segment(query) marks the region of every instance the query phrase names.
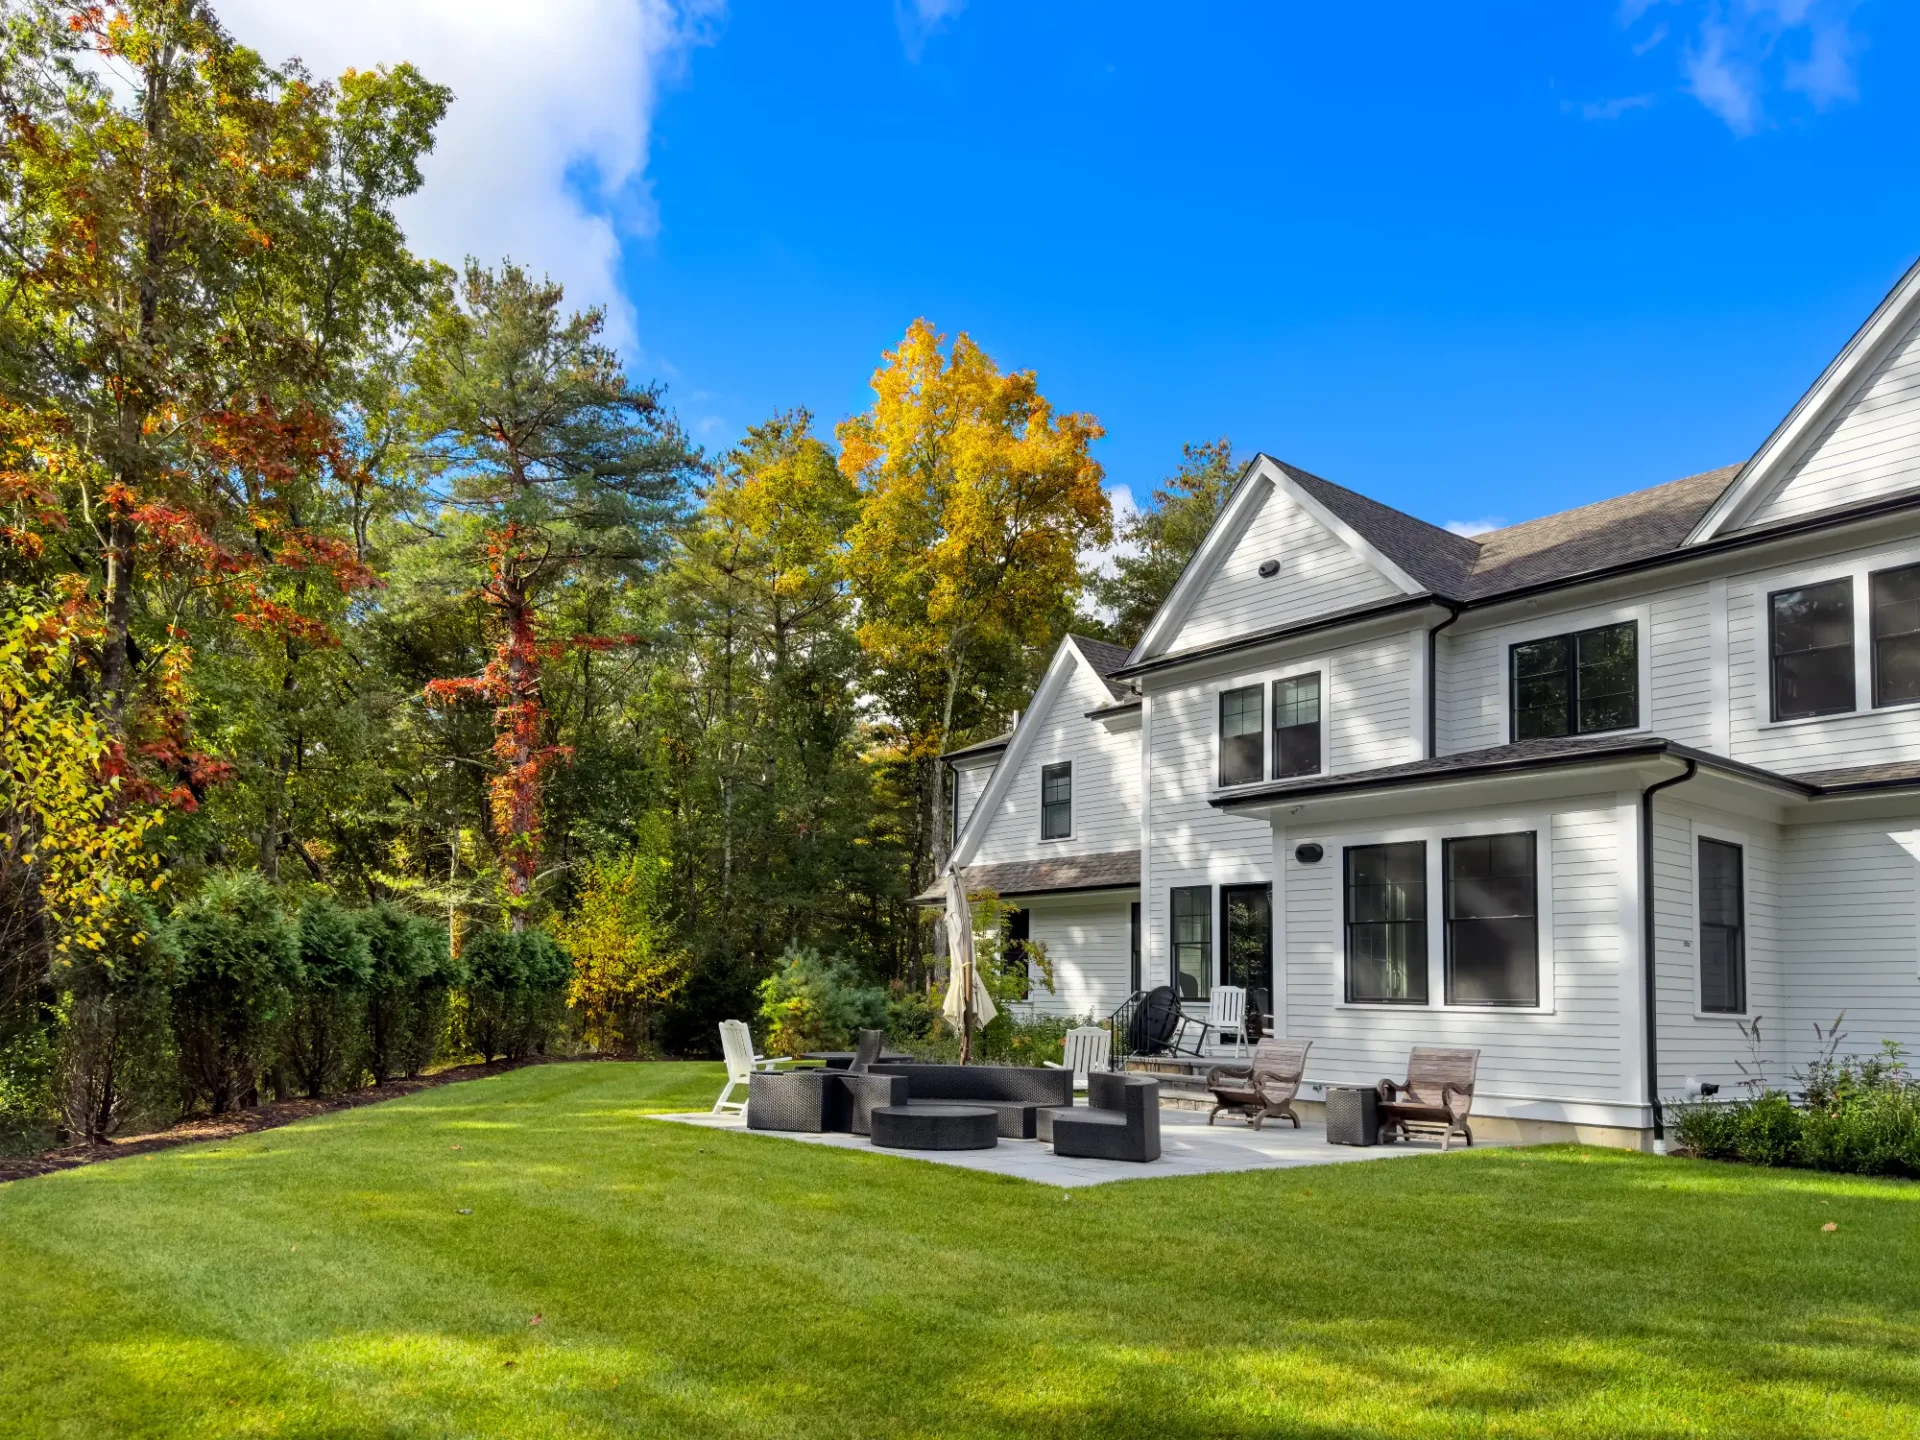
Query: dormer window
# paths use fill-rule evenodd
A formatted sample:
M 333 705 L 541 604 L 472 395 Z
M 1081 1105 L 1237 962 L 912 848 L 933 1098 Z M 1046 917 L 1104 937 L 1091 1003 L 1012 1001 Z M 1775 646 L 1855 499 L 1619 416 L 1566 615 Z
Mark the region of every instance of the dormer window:
M 1219 784 L 1223 787 L 1258 782 L 1262 777 L 1264 756 L 1263 725 L 1263 687 L 1254 685 L 1221 692 L 1219 700 Z
M 1639 722 L 1637 622 L 1629 621 L 1515 645 L 1510 649 L 1511 740 L 1519 740 L 1592 734 L 1635 727 Z

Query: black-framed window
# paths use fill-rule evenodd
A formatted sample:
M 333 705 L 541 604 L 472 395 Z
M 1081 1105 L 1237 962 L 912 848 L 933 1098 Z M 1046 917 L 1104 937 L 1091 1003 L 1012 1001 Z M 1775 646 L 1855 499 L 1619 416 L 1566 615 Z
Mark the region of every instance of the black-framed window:
M 1031 938 L 1031 911 L 1024 909 L 1006 911 L 1006 942 L 1002 954 L 1002 972 L 1016 984 L 1015 998 L 1022 1000 L 1029 999 L 1031 978 L 1027 944 Z
M 1285 778 L 1318 773 L 1320 768 L 1321 746 L 1321 675 L 1314 673 L 1277 680 L 1273 687 L 1273 778 Z
M 1590 734 L 1635 727 L 1639 722 L 1639 671 L 1637 622 L 1627 621 L 1514 645 L 1510 649 L 1511 740 Z
M 1769 595 L 1771 682 L 1771 714 L 1775 721 L 1846 712 L 1855 710 L 1853 587 L 1851 577 L 1774 592 Z
M 1882 706 L 1920 701 L 1920 564 L 1874 573 L 1870 578 L 1873 705 Z
M 1256 782 L 1263 777 L 1263 688 L 1257 685 L 1223 691 L 1219 698 L 1219 784 L 1227 786 Z
M 1212 890 L 1210 886 L 1172 887 L 1170 895 L 1173 975 L 1173 987 L 1180 1000 L 1205 1000 L 1210 996 L 1212 968 Z
M 1743 851 L 1740 845 L 1701 836 L 1698 841 L 1698 884 L 1701 1008 L 1706 1013 L 1744 1014 L 1747 1008 L 1744 939 L 1744 896 Z
M 1348 1003 L 1428 1003 L 1426 843 L 1414 842 L 1348 847 L 1344 853 L 1346 957 L 1346 998 Z
M 1447 1004 L 1534 1007 L 1540 1002 L 1537 898 L 1537 833 L 1532 831 L 1445 839 L 1443 843 L 1443 885 L 1445 926 L 1445 991 Z
M 1042 839 L 1070 838 L 1072 831 L 1072 766 L 1070 761 L 1044 766 L 1042 770 Z

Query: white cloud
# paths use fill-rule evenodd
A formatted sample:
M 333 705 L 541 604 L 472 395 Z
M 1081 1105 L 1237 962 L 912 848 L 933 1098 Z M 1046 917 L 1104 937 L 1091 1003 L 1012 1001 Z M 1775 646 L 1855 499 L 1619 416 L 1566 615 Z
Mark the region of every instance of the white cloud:
M 960 14 L 965 8 L 968 0 L 895 0 L 895 19 L 903 46 L 910 61 L 917 64 L 928 41 L 944 27 L 947 21 Z
M 620 284 L 622 241 L 651 236 L 660 223 L 645 175 L 652 118 L 663 86 L 678 74 L 691 47 L 711 40 L 721 12 L 716 0 L 517 0 L 331 0 L 324 4 L 294 4 L 284 0 L 221 0 L 218 13 L 234 36 L 275 64 L 298 55 L 319 78 L 405 60 L 456 95 L 424 167 L 426 185 L 400 207 L 414 249 L 456 265 L 469 253 L 492 265 L 508 256 L 565 284 L 571 302 L 607 308 L 609 338 L 631 352 L 638 339 L 636 315 Z
M 1120 538 L 1128 526 L 1141 512 L 1129 486 L 1121 483 L 1105 487 L 1111 507 L 1115 539 L 1104 547 L 1087 546 L 1083 548 L 1078 558 L 1084 575 L 1111 576 L 1114 572 L 1114 562 L 1117 558 L 1141 553 L 1139 547 Z M 1095 602 L 1090 593 L 1083 593 L 1082 602 L 1095 617 L 1103 621 L 1109 621 L 1114 617 L 1110 609 Z
M 1491 516 L 1473 520 L 1449 520 L 1442 528 L 1451 533 L 1469 538 L 1473 538 L 1505 527 L 1508 522 L 1504 517 Z
M 1866 41 L 1849 26 L 1858 0 L 1625 0 L 1617 13 L 1621 26 L 1630 30 L 1656 10 L 1674 10 L 1687 17 L 1679 22 L 1693 30 L 1679 56 L 1684 89 L 1740 137 L 1754 134 L 1768 125 L 1768 95 L 1781 91 L 1803 94 L 1817 111 L 1858 97 L 1854 61 Z M 1670 32 L 1666 19 L 1658 19 L 1631 48 L 1637 57 L 1653 51 Z
M 1595 121 L 1608 121 L 1617 119 L 1630 111 L 1650 107 L 1655 103 L 1655 97 L 1648 93 L 1593 102 L 1564 102 L 1563 111 L 1579 113 L 1583 119 Z

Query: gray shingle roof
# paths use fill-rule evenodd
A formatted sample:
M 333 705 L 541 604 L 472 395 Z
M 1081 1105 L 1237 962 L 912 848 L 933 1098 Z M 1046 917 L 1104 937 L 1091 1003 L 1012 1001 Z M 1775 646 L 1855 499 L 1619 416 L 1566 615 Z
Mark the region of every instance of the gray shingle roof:
M 1002 750 L 1006 748 L 1012 737 L 1012 730 L 996 736 L 961 747 L 943 752 L 943 758 L 947 759 Z
M 1113 673 L 1124 665 L 1130 653 L 1129 648 L 1075 634 L 1069 637 L 1087 658 L 1099 674 L 1115 700 L 1130 699 L 1134 694 L 1125 684 L 1112 678 Z
M 1008 897 L 1048 893 L 1137 887 L 1141 878 L 1138 849 L 1035 860 L 962 867 L 962 880 L 970 892 L 989 890 L 999 896 Z M 944 884 L 937 883 L 914 897 L 917 903 L 940 903 L 944 896 Z
M 1275 461 L 1294 481 L 1433 594 L 1456 600 L 1486 600 L 1510 591 L 1641 560 L 1677 549 L 1704 513 L 1725 490 L 1742 467 L 1731 465 L 1469 538 L 1456 535 L 1287 464 Z
M 1893 787 L 1911 783 L 1920 784 L 1920 761 L 1903 761 L 1869 765 L 1836 768 L 1797 773 L 1789 778 L 1826 792 L 1863 788 Z

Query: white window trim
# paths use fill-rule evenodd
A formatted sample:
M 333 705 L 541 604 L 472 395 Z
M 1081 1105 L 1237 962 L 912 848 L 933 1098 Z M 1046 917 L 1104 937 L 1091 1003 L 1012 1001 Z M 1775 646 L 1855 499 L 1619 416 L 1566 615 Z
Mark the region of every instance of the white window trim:
M 1073 759 L 1041 761 L 1037 771 L 1038 801 L 1037 827 L 1039 842 L 1045 845 L 1071 843 L 1077 836 L 1077 808 L 1074 791 L 1075 780 Z M 1045 776 L 1047 769 L 1064 764 L 1069 768 L 1068 829 L 1066 835 L 1048 836 L 1045 832 L 1046 819 Z
M 1905 547 L 1847 561 L 1810 564 L 1754 577 L 1755 727 L 1763 731 L 1810 725 L 1845 723 L 1879 715 L 1920 709 L 1920 701 L 1906 701 L 1878 707 L 1872 703 L 1871 575 L 1920 563 L 1920 547 Z M 1844 579 L 1852 580 L 1855 706 L 1849 710 L 1782 720 L 1772 719 L 1771 596 L 1779 591 Z
M 1220 680 L 1206 689 L 1212 736 L 1208 794 L 1230 793 L 1273 782 L 1273 687 L 1277 681 L 1319 671 L 1321 680 L 1320 763 L 1315 776 L 1325 776 L 1331 773 L 1333 656 L 1319 655 Z M 1262 697 L 1262 763 L 1260 776 L 1254 780 L 1225 786 L 1220 783 L 1220 696 L 1228 691 L 1258 686 Z M 1288 779 L 1305 779 L 1310 777 L 1299 776 Z
M 1690 971 L 1693 1019 L 1704 1022 L 1744 1023 L 1752 1019 L 1754 974 L 1752 861 L 1753 842 L 1751 835 L 1739 829 L 1691 819 L 1688 846 L 1688 902 L 1692 913 L 1687 944 L 1691 951 Z M 1739 846 L 1742 864 L 1741 883 L 1742 912 L 1741 917 L 1743 980 L 1746 1008 L 1739 1012 L 1703 1010 L 1703 978 L 1699 964 L 1702 953 L 1699 860 L 1699 841 L 1703 838 Z
M 1341 835 L 1320 841 L 1335 869 L 1332 945 L 1334 1011 L 1541 1016 L 1557 1013 L 1552 856 L 1552 812 L 1527 811 L 1499 817 Z M 1445 998 L 1444 840 L 1532 830 L 1536 837 L 1536 908 L 1540 1004 L 1533 1006 L 1449 1005 Z M 1426 1004 L 1346 1001 L 1345 852 L 1351 848 L 1412 841 L 1426 842 L 1428 929 L 1428 997 Z M 1288 832 L 1287 844 L 1293 847 L 1316 837 Z
M 1621 735 L 1646 732 L 1652 729 L 1652 645 L 1651 602 L 1566 612 L 1504 627 L 1494 632 L 1498 659 L 1497 744 L 1512 744 L 1512 649 L 1517 645 L 1629 621 L 1636 623 L 1637 695 L 1637 724 L 1594 734 Z

